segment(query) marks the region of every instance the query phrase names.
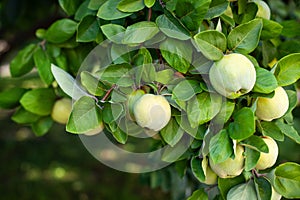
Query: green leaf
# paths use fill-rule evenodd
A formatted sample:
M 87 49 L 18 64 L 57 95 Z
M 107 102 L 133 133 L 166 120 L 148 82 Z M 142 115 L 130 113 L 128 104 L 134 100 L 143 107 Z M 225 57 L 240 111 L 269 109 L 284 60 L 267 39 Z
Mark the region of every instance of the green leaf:
M 134 83 L 133 77 L 131 77 L 130 70 L 131 70 L 131 66 L 129 64 L 125 63 L 121 64 L 115 64 L 111 65 L 106 68 L 104 68 L 97 72 L 97 76 L 99 77 L 101 81 L 110 83 L 111 84 L 115 84 L 119 86 L 124 87 L 132 86 Z
M 155 3 L 155 0 L 144 0 L 144 4 L 145 4 L 147 8 L 151 8 Z
M 100 6 L 104 4 L 107 0 L 90 0 L 88 4 L 88 8 L 92 10 L 97 10 L 101 7 Z
M 280 129 L 276 124 L 277 123 L 272 122 L 262 121 L 260 123 L 262 130 L 263 135 L 272 137 L 272 138 L 277 140 L 280 141 L 284 141 L 284 135 L 282 131 Z
M 20 100 L 21 105 L 28 111 L 38 115 L 44 116 L 49 115 L 52 111 L 52 107 L 53 107 L 56 96 L 52 88 L 38 88 L 33 90 L 32 90 L 25 93 Z
M 247 54 L 251 52 L 257 47 L 259 40 L 263 24 L 261 19 L 255 19 L 247 23 L 243 24 L 242 24 L 233 29 L 229 34 L 227 38 L 227 42 L 228 48 L 229 49 L 236 52 Z
M 193 51 L 192 47 L 189 43 L 178 40 L 168 38 L 168 39 L 161 43 L 159 48 L 160 48 L 163 57 L 170 66 L 171 67 L 176 70 L 182 73 L 186 73 L 188 70 L 190 66 L 190 64 L 192 60 L 192 55 Z
M 79 22 L 77 29 L 77 33 L 76 40 L 78 42 L 89 42 L 96 41 L 98 34 L 101 34 L 99 26 L 95 16 L 89 15 L 85 17 Z
M 255 168 L 256 165 L 259 159 L 260 155 L 260 153 L 252 148 L 250 148 L 246 146 L 245 151 L 245 171 L 249 171 Z
M 158 27 L 157 26 L 154 22 L 142 21 L 141 21 L 127 27 L 124 35 L 123 42 L 125 44 L 135 44 L 142 43 L 150 39 L 156 35 L 159 31 Z
M 263 68 L 257 67 L 256 70 L 256 81 L 253 89 L 251 90 L 254 92 L 262 93 L 267 94 L 273 92 L 278 86 L 276 78 L 273 73 Z
M 178 143 L 182 136 L 183 136 L 184 132 L 173 118 L 171 118 L 171 119 L 167 125 L 160 131 L 160 133 L 165 142 L 171 146 L 172 147 L 176 144 Z
M 191 169 L 193 174 L 196 178 L 198 180 L 201 182 L 204 182 L 205 180 L 205 176 L 204 171 L 202 167 L 202 160 L 197 157 L 192 157 L 191 162 L 190 160 Z
M 233 115 L 233 117 L 234 121 L 229 124 L 229 134 L 232 139 L 241 140 L 245 139 L 249 137 L 254 134 L 255 130 L 255 119 L 253 111 L 250 108 L 244 107 Z
M 117 9 L 117 7 L 121 0 L 110 0 L 108 1 L 107 1 L 103 4 L 101 6 L 98 11 L 97 16 L 102 19 L 107 20 L 112 20 L 124 18 L 132 14 L 133 13 L 126 13 L 121 11 Z
M 105 93 L 105 86 L 95 77 L 90 73 L 86 71 L 82 71 L 80 75 L 82 84 L 90 94 L 97 96 L 103 96 Z
M 275 73 L 274 73 L 277 79 L 279 87 L 280 86 L 286 86 L 295 83 L 300 77 L 300 53 L 295 53 L 286 56 L 282 58 L 277 62 L 275 70 Z
M 219 60 L 223 57 L 223 53 L 226 49 L 227 45 L 226 40 L 226 38 L 224 34 L 218 31 L 212 30 L 208 30 L 199 33 L 194 36 L 194 39 L 196 44 L 198 48 L 205 57 L 211 60 Z
M 27 89 L 15 87 L 1 92 L 0 93 L 0 108 L 9 109 L 11 109 L 17 107 L 19 105 L 19 101 L 23 95 L 27 90 Z
M 184 80 L 180 82 L 175 86 L 175 87 L 172 92 L 172 97 L 174 100 L 187 101 L 189 100 L 198 93 L 200 93 L 202 90 L 200 86 L 199 82 L 198 82 L 194 80 Z
M 274 171 L 273 170 L 270 176 L 271 176 L 271 182 L 274 187 L 276 191 L 286 198 L 300 198 L 300 165 L 296 163 L 288 162 L 285 163 L 280 165 L 276 167 Z
M 26 74 L 31 71 L 34 66 L 33 53 L 34 55 L 35 50 L 37 47 L 38 46 L 34 44 L 30 44 L 20 51 L 18 53 L 13 59 L 10 63 L 10 72 L 13 78 L 14 77 L 18 77 L 23 75 Z
M 224 124 L 228 121 L 231 116 L 233 112 L 235 107 L 235 103 L 231 101 L 227 100 L 228 101 L 223 102 L 221 108 L 219 112 L 213 119 L 213 123 L 218 124 Z
M 80 21 L 85 17 L 89 15 L 93 15 L 94 16 L 96 15 L 95 11 L 92 9 L 88 8 L 88 6 L 90 2 L 91 1 L 84 1 L 78 8 L 75 14 L 74 18 L 76 21 Z M 95 10 L 99 10 L 98 9 L 100 6 L 96 9 Z
M 194 97 L 187 102 L 187 110 L 188 118 L 190 123 L 193 128 L 197 127 L 197 126 L 209 121 L 214 117 L 215 117 L 220 110 L 222 105 L 222 97 L 219 95 L 206 92 L 201 92 L 203 93 L 199 94 L 195 97 Z
M 211 3 L 208 11 L 204 17 L 206 19 L 210 20 L 214 18 L 219 16 L 224 13 L 229 5 L 229 2 L 226 0 L 212 0 L 212 2 Z
M 58 84 L 65 93 L 69 96 L 76 100 L 83 96 L 87 96 L 89 95 L 80 88 L 78 86 L 75 81 L 75 80 L 72 76 L 62 69 L 52 64 L 51 66 L 51 70 L 54 77 Z
M 286 124 L 281 120 L 277 120 L 275 123 L 282 132 L 283 133 L 288 137 L 297 143 L 300 144 L 300 136 L 296 129 L 291 125 L 287 124 Z
M 113 137 L 120 143 L 123 144 L 125 144 L 128 138 L 128 135 L 124 132 L 123 132 L 118 126 L 116 130 L 112 132 Z
M 108 124 L 113 124 L 113 122 L 117 121 L 124 113 L 124 109 L 121 104 L 117 103 L 107 103 L 104 105 L 103 114 L 103 121 Z
M 226 129 L 222 129 L 222 130 L 212 137 L 210 141 L 209 146 L 210 157 L 215 164 L 216 162 L 216 164 L 224 161 L 230 157 L 233 153 L 233 146 L 232 141 L 229 137 L 228 133 Z
M 289 103 L 289 107 L 286 113 L 286 115 L 292 112 L 293 110 L 297 105 L 298 101 L 297 96 L 297 92 L 295 91 L 290 90 L 286 90 L 287 96 L 288 94 Z
M 208 196 L 206 192 L 205 192 L 203 188 L 199 189 L 193 192 L 193 193 L 190 197 L 189 196 L 187 200 L 208 200 Z
M 40 118 L 40 116 L 36 114 L 30 112 L 26 110 L 22 107 L 20 107 L 13 115 L 11 118 L 14 122 L 21 124 L 27 124 L 35 122 Z
M 239 9 L 236 9 L 236 7 L 231 7 L 233 12 L 233 17 L 235 21 L 237 24 L 241 24 L 249 22 L 249 21 L 254 19 L 256 16 L 256 15 L 258 8 L 256 4 L 257 3 L 252 2 L 248 2 L 244 0 L 240 0 L 239 2 L 238 0 L 238 4 L 237 8 Z
M 61 8 L 65 11 L 67 15 L 71 16 L 72 15 L 76 12 L 78 5 L 79 7 L 80 1 L 81 0 L 60 0 L 58 1 Z
M 204 0 L 200 1 L 196 0 L 182 0 L 180 1 L 176 1 L 177 3 L 175 8 L 176 16 L 178 16 L 183 24 L 190 30 L 192 31 L 196 31 L 199 27 L 207 12 L 208 11 L 211 0 Z
M 300 25 L 299 21 L 295 20 L 285 20 L 281 22 L 281 24 L 283 27 L 283 29 L 281 34 L 286 37 L 290 38 L 297 37 L 300 33 Z
M 61 43 L 66 41 L 72 37 L 76 31 L 77 27 L 77 23 L 74 21 L 70 19 L 62 19 L 54 22 L 48 29 L 45 36 L 47 41 L 51 42 L 52 43 Z
M 240 142 L 243 144 L 243 145 L 253 149 L 260 152 L 268 153 L 269 151 L 268 146 L 267 146 L 262 138 L 258 136 L 254 135 L 251 136 L 246 139 Z
M 53 121 L 51 117 L 49 116 L 47 117 L 40 118 L 37 122 L 34 122 L 31 126 L 32 129 L 36 136 L 42 136 L 44 135 L 49 131 L 53 124 Z
M 262 177 L 255 177 L 254 180 L 256 191 L 258 198 L 258 200 L 270 200 L 272 195 L 272 188 L 270 183 L 266 178 Z
M 54 80 L 54 78 L 51 72 L 51 64 L 50 59 L 46 52 L 41 48 L 43 47 L 38 47 L 34 53 L 33 58 L 34 56 L 34 62 L 38 70 L 39 75 L 45 84 L 48 85 L 52 84 L 52 83 Z
M 85 96 L 84 96 L 77 100 L 74 104 L 68 122 L 66 126 L 66 130 L 71 133 L 79 134 L 88 132 L 88 131 L 96 129 L 99 125 L 102 119 L 100 109 L 96 104 L 95 100 L 89 97 Z
M 270 20 L 269 20 L 262 18 L 263 26 L 263 28 L 261 34 L 261 39 L 265 40 L 275 38 L 279 36 L 281 32 L 283 27 L 278 23 L 274 21 Z
M 156 74 L 156 76 L 155 81 L 156 81 L 163 84 L 167 84 L 171 81 L 173 80 L 174 72 L 172 69 L 164 69 L 166 70 L 158 71 Z
M 177 18 L 171 13 L 167 11 L 166 10 L 164 15 L 161 15 L 156 18 L 156 23 L 161 31 L 166 35 L 169 37 L 181 40 L 187 40 L 190 38 L 190 34 L 189 32 Z
M 134 51 L 134 49 L 126 45 L 114 44 L 113 42 L 111 49 L 111 57 L 114 64 L 131 63 L 133 57 L 136 53 L 136 51 Z
M 121 44 L 124 37 L 125 30 L 126 30 L 123 26 L 116 24 L 106 24 L 101 26 L 101 29 L 104 35 L 111 41 L 118 44 Z
M 225 199 L 232 200 L 249 199 L 257 199 L 255 188 L 253 182 L 251 180 L 246 183 L 240 184 L 230 189 L 227 195 L 227 198 Z
M 123 12 L 136 12 L 143 9 L 145 6 L 143 0 L 121 0 L 118 5 L 117 7 L 118 9 L 119 10 Z
M 194 138 L 197 139 L 202 140 L 204 137 L 205 132 L 207 128 L 205 125 L 198 126 L 194 128 L 192 128 L 188 120 L 187 115 L 183 114 L 181 115 L 175 116 L 177 121 L 181 128 Z
M 223 198 L 224 199 L 226 199 L 228 193 L 231 188 L 244 182 L 245 180 L 244 181 L 244 177 L 245 176 L 241 175 L 233 178 L 218 178 L 218 187 Z

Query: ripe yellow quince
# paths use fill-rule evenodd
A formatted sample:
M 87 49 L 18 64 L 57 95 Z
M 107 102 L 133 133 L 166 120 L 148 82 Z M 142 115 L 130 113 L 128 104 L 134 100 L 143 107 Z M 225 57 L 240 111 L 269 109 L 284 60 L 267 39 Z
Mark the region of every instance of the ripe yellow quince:
M 260 119 L 266 121 L 271 121 L 274 119 L 280 118 L 281 117 L 285 114 L 289 107 L 289 101 L 288 96 L 285 90 L 281 87 L 277 87 L 275 90 L 275 94 L 272 98 L 260 97 L 257 100 L 256 116 Z
M 224 178 L 232 178 L 237 176 L 241 174 L 244 168 L 244 157 L 243 152 L 244 154 L 244 150 L 243 146 L 237 144 L 236 149 L 235 159 L 230 158 L 220 163 L 216 163 L 216 164 L 211 160 L 213 159 L 209 159 L 209 161 L 211 168 L 219 177 Z
M 245 56 L 241 54 L 237 53 L 233 53 L 226 55 L 224 55 L 222 59 L 214 63 L 209 72 L 209 79 L 213 87 L 217 92 L 226 97 L 232 99 L 238 98 L 238 97 L 251 91 L 254 86 L 256 79 L 256 72 L 253 63 Z
M 142 127 L 148 128 L 154 130 L 154 131 L 158 131 L 165 127 L 168 123 L 171 117 L 171 109 L 170 105 L 167 100 L 163 96 L 159 95 L 149 94 L 145 94 L 137 100 L 135 104 L 134 103 L 133 111 L 135 119 L 138 125 Z
M 269 151 L 270 152 L 266 153 L 261 152 L 260 155 L 259 159 L 256 165 L 256 169 L 257 169 L 261 170 L 266 169 L 273 166 L 276 162 L 278 155 L 278 147 L 276 141 L 270 137 L 266 136 L 263 136 L 262 138 L 267 145 L 269 149 Z

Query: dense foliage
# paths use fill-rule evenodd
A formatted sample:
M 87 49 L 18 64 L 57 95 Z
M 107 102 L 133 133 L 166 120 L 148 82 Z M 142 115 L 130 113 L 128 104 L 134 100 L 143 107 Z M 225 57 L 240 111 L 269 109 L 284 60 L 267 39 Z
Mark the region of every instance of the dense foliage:
M 282 142 L 287 136 L 299 145 L 300 137 L 293 125 L 293 111 L 297 104 L 297 89 L 296 84 L 300 77 L 299 13 L 295 10 L 286 13 L 284 9 L 276 9 L 272 6 L 282 6 L 282 1 L 275 1 L 271 4 L 271 19 L 258 15 L 259 6 L 256 1 L 240 0 L 236 1 L 218 0 L 167 0 L 163 1 L 147 0 L 59 0 L 59 4 L 68 16 L 55 21 L 46 29 L 37 29 L 36 34 L 39 41 L 28 45 L 17 54 L 10 64 L 11 77 L 21 77 L 36 73 L 39 77 L 29 86 L 25 84 L 6 89 L 0 93 L 0 107 L 7 109 L 17 109 L 11 118 L 18 124 L 30 125 L 37 137 L 46 134 L 53 125 L 53 108 L 56 101 L 70 96 L 74 102 L 71 114 L 66 125 L 66 130 L 71 133 L 82 134 L 103 128 L 107 137 L 125 149 L 130 149 L 128 144 L 136 144 L 135 150 L 140 150 L 132 132 L 145 131 L 135 121 L 129 99 L 137 91 L 164 96 L 171 106 L 171 119 L 165 127 L 155 132 L 158 137 L 150 137 L 141 148 L 158 149 L 165 147 L 161 159 L 172 164 L 166 169 L 150 173 L 152 187 L 159 186 L 172 190 L 174 199 L 188 198 L 195 199 L 270 199 L 273 190 L 286 198 L 300 198 L 299 178 L 300 168 L 299 164 L 292 162 L 282 163 L 266 170 L 258 170 L 257 165 L 261 154 L 271 151 L 263 138 L 269 137 Z M 247 91 L 239 90 L 239 95 L 229 96 L 220 92 L 213 82 L 217 74 L 210 72 L 226 55 L 235 53 L 243 55 L 255 69 L 254 85 Z M 287 108 L 282 115 L 269 120 L 263 119 L 257 115 L 260 98 L 272 99 L 278 87 L 283 87 L 287 97 Z M 223 175 L 213 168 L 219 177 L 214 181 L 207 182 L 210 166 L 223 163 L 231 159 L 239 159 L 242 155 L 240 167 L 235 168 L 229 164 L 235 173 Z M 249 80 L 248 76 L 241 76 L 236 79 L 224 78 L 222 86 L 230 87 L 241 80 Z M 221 168 L 227 168 L 224 163 Z

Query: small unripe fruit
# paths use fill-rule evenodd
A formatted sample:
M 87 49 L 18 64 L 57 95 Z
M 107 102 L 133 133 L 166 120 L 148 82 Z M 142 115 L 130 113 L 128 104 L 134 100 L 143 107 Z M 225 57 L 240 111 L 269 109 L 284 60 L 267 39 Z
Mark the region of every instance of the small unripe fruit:
M 238 97 L 251 91 L 254 86 L 256 79 L 256 72 L 254 66 L 250 60 L 245 56 L 241 54 L 237 53 L 233 53 L 226 55 L 224 55 L 222 59 L 214 63 L 209 72 L 209 78 L 212 85 L 215 90 L 222 95 L 228 98 L 233 99 L 238 98 Z
M 243 155 L 244 149 L 241 145 L 237 145 L 236 148 L 236 154 L 234 159 L 230 158 L 220 163 L 215 164 L 212 160 L 213 159 L 209 159 L 209 161 L 211 168 L 219 177 L 224 178 L 232 178 L 237 176 L 241 174 L 244 168 L 244 157 Z
M 269 151 L 270 152 L 266 153 L 260 152 L 260 156 L 258 161 L 256 165 L 256 169 L 257 169 L 261 170 L 266 169 L 273 166 L 276 162 L 278 155 L 278 147 L 276 141 L 270 137 L 266 136 L 263 136 L 262 138 L 268 147 Z
M 130 118 L 133 120 L 135 120 L 134 113 L 133 115 L 133 110 L 134 106 L 138 99 L 142 97 L 145 93 L 145 92 L 146 91 L 138 89 L 140 90 L 136 90 L 132 92 L 132 93 L 128 95 L 127 104 Z
M 142 127 L 148 128 L 154 130 L 154 131 L 158 131 L 165 127 L 168 123 L 171 117 L 171 109 L 170 105 L 166 99 L 162 96 L 161 95 L 145 94 L 137 100 L 134 106 L 133 111 L 135 119 L 138 125 Z
M 264 18 L 269 20 L 271 16 L 271 11 L 267 3 L 262 0 L 254 0 L 252 1 L 256 3 L 258 7 L 258 11 L 257 12 L 256 17 L 259 17 Z
M 277 87 L 275 90 L 275 94 L 272 98 L 260 97 L 257 100 L 256 116 L 260 119 L 266 121 L 271 121 L 274 119 L 280 118 L 281 117 L 285 114 L 289 107 L 289 101 L 288 96 L 285 90 L 281 87 Z
M 72 110 L 72 103 L 71 99 L 66 98 L 62 98 L 62 99 L 56 101 L 53 107 L 51 115 L 52 119 L 57 122 L 61 124 L 66 124 L 68 121 L 70 114 Z

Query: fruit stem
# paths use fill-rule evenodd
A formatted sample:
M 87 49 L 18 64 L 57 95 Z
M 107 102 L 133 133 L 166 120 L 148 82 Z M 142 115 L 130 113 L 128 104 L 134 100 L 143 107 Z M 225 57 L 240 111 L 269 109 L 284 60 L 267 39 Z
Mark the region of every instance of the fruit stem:
M 115 83 L 113 86 L 112 84 L 112 87 L 107 91 L 105 95 L 101 100 L 102 103 L 104 103 L 112 91 L 112 90 L 116 88 L 116 87 Z
M 151 21 L 152 14 L 152 10 L 151 6 L 148 10 L 148 16 L 147 20 L 150 21 Z

